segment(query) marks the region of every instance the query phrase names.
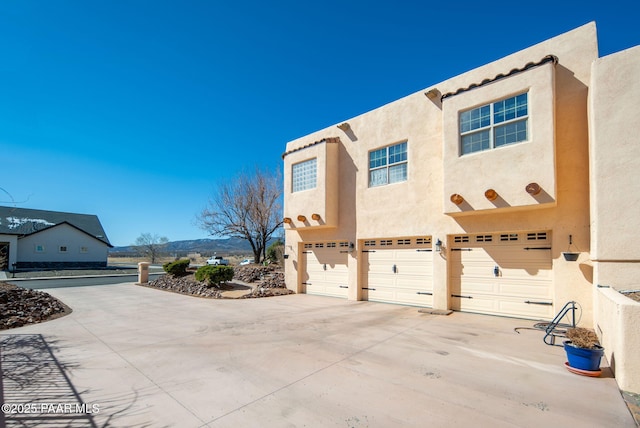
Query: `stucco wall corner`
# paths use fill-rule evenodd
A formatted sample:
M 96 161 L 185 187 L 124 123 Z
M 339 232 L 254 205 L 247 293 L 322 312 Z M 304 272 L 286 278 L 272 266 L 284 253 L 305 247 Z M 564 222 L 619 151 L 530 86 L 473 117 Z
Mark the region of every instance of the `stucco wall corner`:
M 638 355 L 640 355 L 640 337 L 637 333 L 637 327 L 640 323 L 640 303 L 632 300 L 611 288 L 599 288 L 595 291 L 596 309 L 596 317 L 595 324 L 596 330 L 600 337 L 601 344 L 605 349 L 605 355 L 615 376 L 618 385 L 621 390 L 640 394 L 640 364 L 638 364 Z

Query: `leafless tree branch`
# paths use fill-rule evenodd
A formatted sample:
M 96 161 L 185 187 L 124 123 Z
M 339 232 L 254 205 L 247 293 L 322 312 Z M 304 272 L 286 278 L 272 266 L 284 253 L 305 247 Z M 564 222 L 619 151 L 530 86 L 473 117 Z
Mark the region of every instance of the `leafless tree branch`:
M 169 241 L 167 237 L 162 237 L 156 234 L 146 233 L 142 233 L 136 240 L 134 244 L 133 244 L 138 250 L 146 255 L 150 258 L 151 263 L 155 263 L 161 251 L 166 245 Z
M 253 171 L 249 173 L 243 171 L 231 180 L 220 183 L 207 205 L 197 217 L 196 221 L 201 228 L 214 236 L 220 236 L 237 237 L 248 241 L 254 254 L 254 259 L 258 263 L 266 258 L 266 244 L 282 224 L 282 205 L 281 201 L 282 191 L 281 175 L 278 171 L 272 172 L 255 167 Z

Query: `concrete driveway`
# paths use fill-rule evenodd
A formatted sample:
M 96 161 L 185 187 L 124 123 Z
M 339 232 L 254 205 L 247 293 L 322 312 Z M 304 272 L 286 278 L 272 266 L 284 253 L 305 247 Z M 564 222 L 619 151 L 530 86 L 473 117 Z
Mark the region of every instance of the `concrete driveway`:
M 205 300 L 127 284 L 92 287 L 63 288 L 46 290 L 73 308 L 72 315 L 42 324 L 0 332 L 5 403 L 14 404 L 13 410 L 26 410 L 18 404 L 34 403 L 35 413 L 6 414 L 6 425 L 47 426 L 177 427 L 461 427 L 636 427 L 608 369 L 600 378 L 581 377 L 565 370 L 563 348 L 544 345 L 541 331 L 524 330 L 515 334 L 514 327 L 532 327 L 531 321 L 458 313 L 447 316 L 421 314 L 416 308 L 301 295 L 242 300 Z

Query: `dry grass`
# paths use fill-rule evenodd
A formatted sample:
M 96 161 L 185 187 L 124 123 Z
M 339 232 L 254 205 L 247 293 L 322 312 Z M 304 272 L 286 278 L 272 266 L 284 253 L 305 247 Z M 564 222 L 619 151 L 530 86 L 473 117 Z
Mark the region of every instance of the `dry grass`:
M 150 258 L 140 257 L 118 257 L 108 256 L 108 265 L 125 263 L 130 264 L 136 264 L 140 262 L 148 262 Z M 237 265 L 243 260 L 247 258 L 253 258 L 253 255 L 223 255 L 221 256 L 229 260 L 231 266 Z M 179 257 L 182 259 L 189 258 L 191 262 L 191 265 L 202 265 L 206 264 L 207 257 L 202 256 L 198 254 L 190 254 L 189 257 Z M 172 262 L 176 260 L 174 257 L 161 257 L 156 260 L 155 264 L 161 265 L 167 262 Z
M 579 327 L 574 328 L 568 328 L 566 335 L 567 337 L 576 347 L 588 349 L 592 349 L 599 345 L 599 340 L 595 332 L 591 330 L 585 328 Z

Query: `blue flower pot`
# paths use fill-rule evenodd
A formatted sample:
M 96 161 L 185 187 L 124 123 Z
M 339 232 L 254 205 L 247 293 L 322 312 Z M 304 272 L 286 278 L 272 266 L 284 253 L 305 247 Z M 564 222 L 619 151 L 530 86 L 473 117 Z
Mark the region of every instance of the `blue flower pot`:
M 570 341 L 565 341 L 564 345 L 569 365 L 570 366 L 577 369 L 591 371 L 599 371 L 601 359 L 604 353 L 604 348 L 597 346 L 593 349 L 578 348 L 572 345 Z

